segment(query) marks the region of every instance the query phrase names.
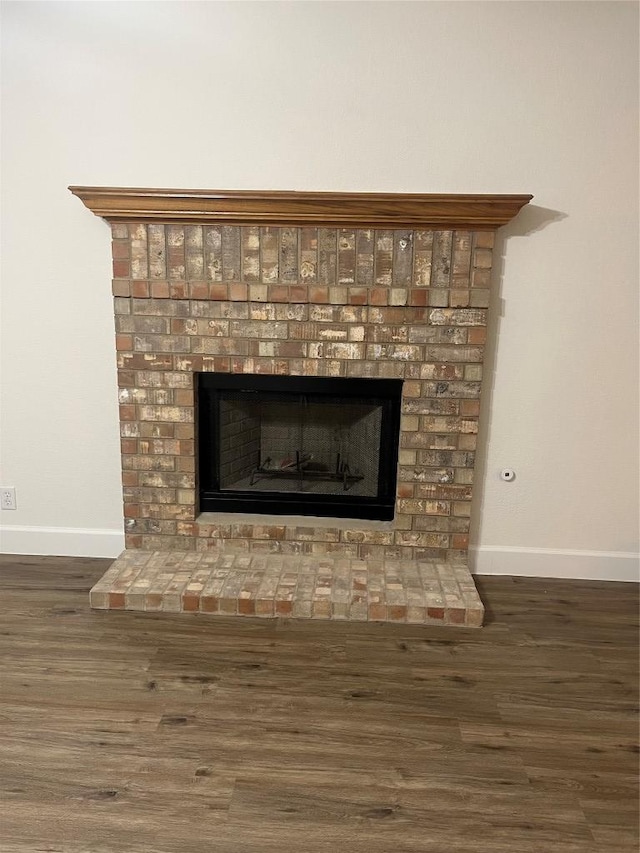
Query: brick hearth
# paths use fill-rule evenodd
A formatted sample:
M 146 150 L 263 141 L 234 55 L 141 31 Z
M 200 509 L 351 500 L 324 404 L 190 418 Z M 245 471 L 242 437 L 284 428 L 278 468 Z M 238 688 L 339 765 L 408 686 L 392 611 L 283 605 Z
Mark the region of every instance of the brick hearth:
M 207 553 L 125 551 L 90 592 L 90 603 L 93 608 L 175 612 L 195 612 L 224 615 L 376 621 L 478 627 L 482 624 L 484 610 L 468 568 L 462 565 L 438 564 L 415 560 L 394 561 L 360 560 L 338 557 L 263 555 L 221 550 Z
M 193 610 L 251 615 L 363 619 L 481 625 L 482 608 L 466 565 L 478 419 L 495 228 L 511 219 L 530 196 L 380 196 L 276 193 L 231 193 L 73 188 L 89 208 L 111 222 L 126 545 L 127 549 L 92 592 L 92 606 L 103 608 Z M 200 372 L 316 377 L 391 378 L 403 380 L 398 477 L 394 519 L 391 523 L 200 514 L 196 472 L 195 381 Z

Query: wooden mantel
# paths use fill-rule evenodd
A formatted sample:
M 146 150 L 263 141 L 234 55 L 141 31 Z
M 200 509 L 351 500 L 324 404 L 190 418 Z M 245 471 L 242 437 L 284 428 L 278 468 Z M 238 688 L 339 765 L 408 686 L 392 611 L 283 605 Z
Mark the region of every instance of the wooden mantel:
M 345 228 L 386 228 L 481 229 L 495 229 L 507 223 L 532 199 L 533 195 L 447 195 L 425 194 L 298 192 L 290 191 L 240 191 L 125 188 L 70 186 L 70 190 L 95 214 L 109 221 L 230 223 L 241 225 L 313 226 Z

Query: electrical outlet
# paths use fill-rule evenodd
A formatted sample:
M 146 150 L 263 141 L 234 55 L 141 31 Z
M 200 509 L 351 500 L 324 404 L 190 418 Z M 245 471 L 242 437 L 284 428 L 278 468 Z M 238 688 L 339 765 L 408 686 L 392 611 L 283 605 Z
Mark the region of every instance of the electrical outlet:
M 16 490 L 12 487 L 0 487 L 0 508 L 3 510 L 17 510 L 16 497 Z

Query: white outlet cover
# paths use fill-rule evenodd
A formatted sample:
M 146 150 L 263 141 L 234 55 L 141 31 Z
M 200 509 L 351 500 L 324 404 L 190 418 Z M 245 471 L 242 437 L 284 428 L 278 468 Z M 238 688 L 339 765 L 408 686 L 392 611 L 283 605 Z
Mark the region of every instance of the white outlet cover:
M 16 492 L 14 487 L 5 487 L 0 489 L 0 507 L 4 510 L 14 510 L 17 508 L 16 499 Z

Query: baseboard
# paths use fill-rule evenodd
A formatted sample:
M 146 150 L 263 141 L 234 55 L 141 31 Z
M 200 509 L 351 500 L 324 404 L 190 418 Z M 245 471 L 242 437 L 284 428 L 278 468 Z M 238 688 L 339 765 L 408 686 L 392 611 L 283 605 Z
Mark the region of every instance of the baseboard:
M 608 552 L 528 548 L 504 546 L 481 546 L 470 549 L 470 566 L 473 573 L 480 575 L 502 575 L 639 582 L 640 578 L 640 554 L 629 552 Z M 10 554 L 97 557 L 117 557 L 124 549 L 124 534 L 118 530 L 21 526 L 1 526 L 0 531 L 0 552 Z
M 65 556 L 92 557 L 117 557 L 124 549 L 124 534 L 121 530 L 22 526 L 4 526 L 0 527 L 0 552 L 7 554 Z
M 501 546 L 481 546 L 470 549 L 470 566 L 473 573 L 480 575 L 503 575 L 636 582 L 640 581 L 640 554 L 631 552 L 609 552 L 547 549 Z

